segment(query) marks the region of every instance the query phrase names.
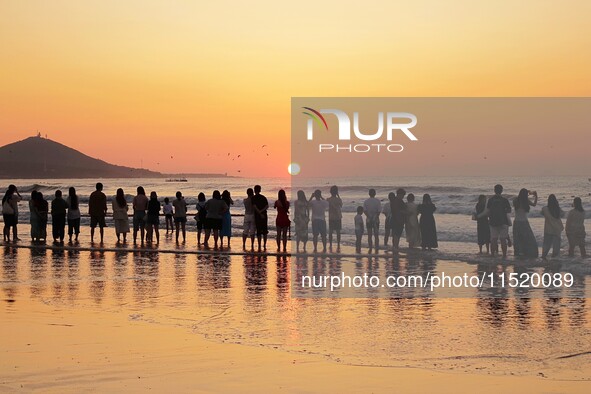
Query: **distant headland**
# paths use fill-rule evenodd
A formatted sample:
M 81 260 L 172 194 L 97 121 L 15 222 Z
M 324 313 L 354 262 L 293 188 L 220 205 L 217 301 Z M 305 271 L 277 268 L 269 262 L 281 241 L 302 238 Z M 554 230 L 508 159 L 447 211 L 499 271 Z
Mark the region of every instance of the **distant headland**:
M 114 165 L 98 159 L 93 158 L 83 153 L 57 142 L 38 135 L 0 147 L 0 179 L 21 179 L 76 178 L 150 178 L 211 177 L 226 177 L 226 174 L 165 174 L 151 170 Z

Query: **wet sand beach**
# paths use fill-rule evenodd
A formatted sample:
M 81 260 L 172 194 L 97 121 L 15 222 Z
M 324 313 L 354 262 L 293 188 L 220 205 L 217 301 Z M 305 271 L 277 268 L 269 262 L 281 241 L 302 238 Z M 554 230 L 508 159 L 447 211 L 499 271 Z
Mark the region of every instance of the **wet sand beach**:
M 113 249 L 116 242 L 109 228 L 103 250 L 90 248 L 86 233 L 81 238 L 81 250 L 47 249 L 6 245 L 2 247 L 0 351 L 0 391 L 37 390 L 56 392 L 147 390 L 190 392 L 232 391 L 345 392 L 433 392 L 483 391 L 588 392 L 590 388 L 591 338 L 590 308 L 585 297 L 494 299 L 484 297 L 458 298 L 425 298 L 420 295 L 409 299 L 373 298 L 369 289 L 365 298 L 294 298 L 292 269 L 327 272 L 350 269 L 364 271 L 463 269 L 479 270 L 479 265 L 440 260 L 421 253 L 414 257 L 405 254 L 396 262 L 386 257 L 374 258 L 342 256 L 297 256 L 241 253 L 241 240 L 232 237 L 231 253 L 174 253 L 177 247 L 172 238 L 162 236 L 160 248 L 169 252 L 163 254 L 147 248 Z M 178 248 L 196 251 L 194 233 L 185 245 Z M 589 279 L 583 274 L 580 291 L 589 291 Z M 269 240 L 268 250 L 275 250 L 274 240 Z

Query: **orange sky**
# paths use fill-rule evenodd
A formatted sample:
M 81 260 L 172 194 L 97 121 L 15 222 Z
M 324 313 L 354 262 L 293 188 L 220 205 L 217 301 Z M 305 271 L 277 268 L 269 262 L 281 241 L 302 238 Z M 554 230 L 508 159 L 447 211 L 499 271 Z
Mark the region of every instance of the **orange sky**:
M 495 2 L 445 1 L 394 2 L 390 1 L 207 2 L 187 1 L 160 2 L 144 1 L 3 1 L 0 5 L 0 145 L 33 135 L 35 130 L 90 155 L 117 164 L 139 167 L 142 157 L 145 167 L 164 172 L 224 172 L 247 175 L 285 175 L 290 153 L 290 98 L 294 96 L 589 96 L 591 92 L 591 30 L 588 19 L 591 14 L 590 1 L 499 1 Z M 242 155 L 241 162 L 224 160 L 229 153 Z M 269 156 L 260 152 L 266 143 Z

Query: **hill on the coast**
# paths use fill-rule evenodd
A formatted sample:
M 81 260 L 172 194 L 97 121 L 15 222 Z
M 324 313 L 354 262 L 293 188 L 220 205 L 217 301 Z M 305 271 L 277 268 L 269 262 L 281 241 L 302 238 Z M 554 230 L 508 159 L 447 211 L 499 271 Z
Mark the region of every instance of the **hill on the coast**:
M 29 138 L 0 147 L 0 178 L 9 178 L 14 179 L 27 178 L 129 178 L 152 177 L 164 177 L 161 173 L 148 170 L 114 165 L 88 156 L 76 150 L 54 141 L 39 136 Z

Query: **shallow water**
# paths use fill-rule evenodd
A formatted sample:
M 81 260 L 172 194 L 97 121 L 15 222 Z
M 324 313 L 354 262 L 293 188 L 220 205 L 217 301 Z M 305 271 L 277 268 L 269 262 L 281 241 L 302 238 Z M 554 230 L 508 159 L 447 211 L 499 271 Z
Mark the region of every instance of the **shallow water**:
M 127 320 L 175 327 L 215 341 L 265 347 L 282 351 L 320 355 L 336 362 L 358 365 L 405 366 L 464 372 L 544 376 L 550 379 L 591 380 L 591 339 L 590 306 L 587 298 L 511 298 L 507 299 L 469 298 L 460 299 L 419 297 L 407 299 L 363 298 L 305 299 L 292 297 L 292 259 L 287 256 L 191 254 L 165 254 L 141 250 L 119 252 L 40 250 L 6 246 L 1 249 L 0 314 L 4 322 L 23 317 L 21 313 L 27 303 L 42 303 L 52 308 L 46 318 L 57 317 L 64 309 L 126 316 Z M 353 267 L 357 264 L 363 269 L 392 270 L 392 259 L 354 261 L 344 257 L 337 264 Z M 449 266 L 447 261 L 420 258 L 417 265 L 436 271 Z M 335 262 L 307 259 L 303 264 L 329 270 Z M 478 266 L 455 262 L 461 269 L 476 270 Z M 582 290 L 588 292 L 591 284 L 585 276 Z M 163 247 L 172 247 L 171 239 L 163 239 Z M 397 262 L 403 267 L 410 263 L 405 258 Z M 238 250 L 240 245 L 233 243 L 233 249 Z

